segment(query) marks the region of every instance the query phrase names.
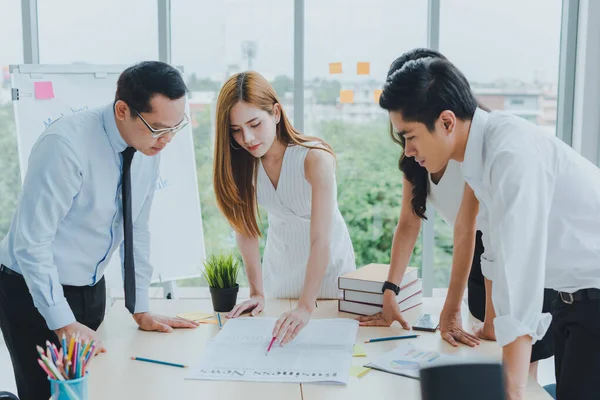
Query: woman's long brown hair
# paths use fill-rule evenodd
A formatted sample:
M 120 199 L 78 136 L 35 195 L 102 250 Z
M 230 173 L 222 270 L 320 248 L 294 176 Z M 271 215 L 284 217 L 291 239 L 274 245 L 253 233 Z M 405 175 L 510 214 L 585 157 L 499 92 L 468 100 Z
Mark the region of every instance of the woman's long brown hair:
M 244 149 L 234 150 L 231 145 L 237 146 L 231 134 L 230 121 L 231 109 L 240 101 L 244 102 L 272 114 L 275 104 L 280 104 L 279 100 L 274 89 L 262 75 L 253 71 L 236 74 L 229 78 L 222 87 L 218 97 L 216 111 L 216 127 L 213 171 L 213 183 L 218 207 L 236 232 L 248 237 L 257 237 L 261 235 L 258 225 L 257 218 L 258 212 L 255 186 L 259 159 L 254 157 Z M 276 140 L 285 145 L 299 145 L 304 147 L 321 149 L 334 155 L 330 146 L 321 139 L 303 135 L 293 127 L 282 108 L 281 116 L 276 128 Z M 305 143 L 315 141 L 322 143 L 325 148 L 309 146 Z

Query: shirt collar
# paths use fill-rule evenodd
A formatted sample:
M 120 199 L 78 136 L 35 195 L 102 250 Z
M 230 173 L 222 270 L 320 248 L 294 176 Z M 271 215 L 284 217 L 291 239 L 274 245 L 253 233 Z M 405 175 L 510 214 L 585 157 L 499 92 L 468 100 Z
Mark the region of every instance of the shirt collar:
M 462 165 L 463 174 L 466 181 L 473 180 L 480 182 L 482 177 L 483 171 L 484 134 L 489 118 L 489 113 L 477 107 L 472 119 L 464 157 Z
M 118 129 L 114 113 L 114 104 L 112 103 L 104 107 L 102 114 L 103 122 L 105 131 L 108 137 L 110 143 L 115 152 L 120 153 L 126 149 L 128 145 L 122 137 Z

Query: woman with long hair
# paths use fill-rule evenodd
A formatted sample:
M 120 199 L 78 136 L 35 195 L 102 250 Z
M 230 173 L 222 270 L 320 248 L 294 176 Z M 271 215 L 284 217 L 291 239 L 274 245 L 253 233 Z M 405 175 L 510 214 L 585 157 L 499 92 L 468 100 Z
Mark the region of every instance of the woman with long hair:
M 454 248 L 452 273 L 448 294 L 440 320 L 440 329 L 443 338 L 455 347 L 458 341 L 471 346 L 478 345 L 479 339 L 496 340 L 493 322 L 495 315 L 491 299 L 492 282 L 485 279 L 482 270 L 494 268 L 485 252 L 488 229 L 483 215 L 486 211 L 479 203 L 472 190 L 465 183 L 460 164 L 452 159 L 439 171 L 431 174 L 413 157 L 406 154 L 407 138 L 391 129 L 392 140 L 400 145 L 404 151 L 399 161 L 399 168 L 403 173 L 403 197 L 400 219 L 394 237 L 391 254 L 391 266 L 388 278 L 390 282 L 400 282 L 411 255 L 419 233 L 422 220 L 426 219 L 427 200 L 450 226 L 454 227 Z M 392 291 L 385 291 L 383 311 L 375 315 L 361 318 L 362 324 L 389 326 L 395 319 L 408 329 L 408 325 L 402 316 Z M 532 348 L 530 375 L 537 377 L 537 362 L 554 355 L 552 335 L 550 329 L 542 340 L 536 342 Z M 400 69 L 409 61 L 427 57 L 446 59 L 442 54 L 434 50 L 418 48 L 406 53 L 393 62 L 388 73 L 388 77 Z M 468 287 L 468 305 L 472 316 L 484 322 L 474 327 L 474 335 L 462 328 L 460 309 L 466 283 Z M 548 312 L 557 293 L 551 289 L 545 289 L 544 312 Z M 479 109 L 490 112 L 485 106 L 478 104 Z
M 264 308 L 265 298 L 299 298 L 298 307 L 280 316 L 272 333 L 282 345 L 293 339 L 308 322 L 317 298 L 332 299 L 338 298 L 337 277 L 355 268 L 354 252 L 346 225 L 338 208 L 335 172 L 335 156 L 330 146 L 321 139 L 300 134 L 290 123 L 273 88 L 264 77 L 254 71 L 235 74 L 224 83 L 218 98 L 216 112 L 216 129 L 214 161 L 214 188 L 218 206 L 235 231 L 237 244 L 246 268 L 250 289 L 250 299 L 236 306 L 227 317 L 234 318 L 249 310 L 254 316 Z M 267 211 L 269 227 L 261 268 L 259 245 L 258 204 Z

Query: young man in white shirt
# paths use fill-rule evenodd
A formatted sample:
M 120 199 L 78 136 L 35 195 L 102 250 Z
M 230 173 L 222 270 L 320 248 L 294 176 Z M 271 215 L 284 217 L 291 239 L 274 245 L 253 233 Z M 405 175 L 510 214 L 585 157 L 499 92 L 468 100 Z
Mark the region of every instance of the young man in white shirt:
M 456 67 L 446 60 L 427 58 L 410 62 L 387 78 L 379 104 L 389 112 L 392 125 L 406 140 L 405 155 L 414 158 L 431 173 L 437 172 L 452 159 L 462 163 L 465 181 L 488 211 L 490 259 L 484 275 L 493 282 L 492 298 L 496 316 L 494 324 L 497 341 L 503 348 L 508 399 L 523 399 L 532 343 L 542 338 L 550 323 L 551 315 L 541 313 L 544 288 L 553 288 L 559 292 L 553 312 L 557 398 L 600 399 L 600 388 L 596 381 L 600 367 L 600 170 L 558 139 L 545 133 L 529 122 L 507 113 L 495 112 L 488 113 L 480 109 L 466 79 Z

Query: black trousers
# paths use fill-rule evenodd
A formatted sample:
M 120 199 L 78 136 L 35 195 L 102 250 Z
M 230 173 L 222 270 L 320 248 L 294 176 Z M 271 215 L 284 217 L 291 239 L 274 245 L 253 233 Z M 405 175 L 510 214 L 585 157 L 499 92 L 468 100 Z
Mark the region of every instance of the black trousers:
M 484 320 L 486 304 L 486 295 L 484 278 L 481 268 L 481 257 L 484 252 L 484 248 L 482 240 L 482 231 L 477 231 L 474 257 L 468 282 L 468 303 L 471 314 L 476 318 L 482 321 Z M 535 343 L 532 348 L 532 352 L 530 362 L 534 362 L 554 356 L 554 348 L 552 328 L 552 322 L 551 325 L 543 338 Z M 551 289 L 545 289 L 542 312 L 551 312 L 553 302 L 559 294 Z
M 0 327 L 11 358 L 20 400 L 47 400 L 50 396 L 50 387 L 47 376 L 37 363 L 38 356 L 35 345 L 39 345 L 44 348 L 47 340 L 60 346 L 59 340 L 54 331 L 49 330 L 44 319 L 39 313 L 34 304 L 28 288 L 23 277 L 15 272 L 0 268 Z M 76 287 L 72 286 L 63 286 L 64 294 L 78 322 L 94 330 L 98 328 L 104 318 L 106 303 L 106 291 L 104 277 L 94 286 Z
M 581 400 L 600 400 L 600 386 L 598 381 L 600 377 L 600 299 L 592 300 L 588 298 L 577 301 L 570 305 L 564 303 L 558 297 L 553 304 L 553 328 L 555 347 L 555 371 L 557 386 L 557 399 L 562 400 L 574 399 Z

